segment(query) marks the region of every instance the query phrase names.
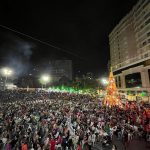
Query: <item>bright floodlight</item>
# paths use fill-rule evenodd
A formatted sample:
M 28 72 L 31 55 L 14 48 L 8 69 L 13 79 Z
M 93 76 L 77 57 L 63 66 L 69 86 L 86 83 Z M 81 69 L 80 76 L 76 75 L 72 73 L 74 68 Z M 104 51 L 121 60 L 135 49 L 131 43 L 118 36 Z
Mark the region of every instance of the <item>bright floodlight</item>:
M 103 85 L 107 85 L 108 83 L 108 79 L 104 78 L 102 78 L 101 81 Z
M 2 74 L 5 76 L 11 76 L 13 73 L 12 69 L 8 68 L 3 68 L 2 70 Z
M 41 82 L 45 84 L 49 82 L 50 80 L 50 76 L 48 75 L 42 75 L 41 80 Z

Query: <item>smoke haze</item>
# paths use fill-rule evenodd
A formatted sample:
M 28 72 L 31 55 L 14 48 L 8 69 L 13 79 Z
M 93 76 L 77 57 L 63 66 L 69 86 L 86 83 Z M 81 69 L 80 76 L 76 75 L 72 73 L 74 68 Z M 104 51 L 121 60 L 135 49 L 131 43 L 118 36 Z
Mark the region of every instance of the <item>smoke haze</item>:
M 4 56 L 2 57 L 5 57 L 3 64 L 6 66 L 11 68 L 14 69 L 15 75 L 17 77 L 21 75 L 26 73 L 28 70 L 30 66 L 30 60 L 33 53 L 33 49 L 35 46 L 35 45 L 13 35 L 8 35 L 5 42 L 0 48 L 0 50 L 4 52 Z

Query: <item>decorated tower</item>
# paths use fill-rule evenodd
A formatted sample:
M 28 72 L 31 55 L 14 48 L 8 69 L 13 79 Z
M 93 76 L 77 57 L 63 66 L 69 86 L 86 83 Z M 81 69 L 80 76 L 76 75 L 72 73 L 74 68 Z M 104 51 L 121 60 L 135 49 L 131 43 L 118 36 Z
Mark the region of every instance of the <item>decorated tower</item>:
M 109 81 L 108 85 L 106 89 L 106 95 L 104 99 L 104 105 L 111 107 L 113 106 L 117 106 L 122 107 L 122 105 L 118 91 L 117 87 L 116 86 L 115 79 L 113 75 L 112 69 L 111 69 L 109 77 Z

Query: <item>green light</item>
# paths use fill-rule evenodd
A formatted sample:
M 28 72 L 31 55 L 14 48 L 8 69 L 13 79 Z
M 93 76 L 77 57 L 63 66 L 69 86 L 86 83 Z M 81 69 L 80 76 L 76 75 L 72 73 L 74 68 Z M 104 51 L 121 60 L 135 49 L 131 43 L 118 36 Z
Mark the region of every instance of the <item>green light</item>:
M 97 89 L 90 89 L 82 88 L 70 87 L 62 85 L 63 86 L 59 86 L 51 87 L 50 86 L 49 91 L 60 92 L 77 93 L 75 94 L 87 94 L 85 95 L 89 94 L 87 95 L 91 94 L 94 94 L 95 96 L 96 90 Z
M 142 93 L 141 91 L 141 96 L 143 97 L 147 96 L 147 93 L 143 91 Z

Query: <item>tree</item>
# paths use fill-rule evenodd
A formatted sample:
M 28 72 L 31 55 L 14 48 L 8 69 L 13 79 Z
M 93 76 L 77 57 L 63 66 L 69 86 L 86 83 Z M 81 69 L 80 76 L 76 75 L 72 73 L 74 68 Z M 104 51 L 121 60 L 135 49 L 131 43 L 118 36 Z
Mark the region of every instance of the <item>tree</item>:
M 106 89 L 106 95 L 104 99 L 104 105 L 112 107 L 110 106 L 122 106 L 120 98 L 117 87 L 116 88 L 115 78 L 114 78 L 112 70 L 111 69 L 109 77 L 109 81 L 108 85 Z

